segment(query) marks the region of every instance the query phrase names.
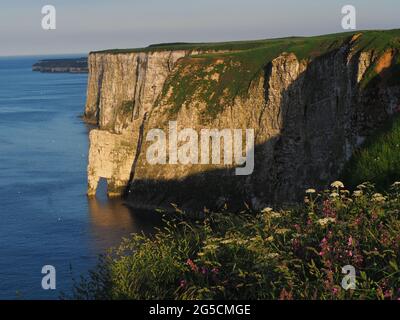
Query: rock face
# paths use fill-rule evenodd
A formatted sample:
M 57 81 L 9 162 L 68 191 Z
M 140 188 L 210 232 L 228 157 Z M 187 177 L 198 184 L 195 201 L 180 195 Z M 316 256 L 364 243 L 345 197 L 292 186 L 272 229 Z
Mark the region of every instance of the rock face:
M 131 205 L 144 208 L 168 207 L 170 203 L 193 209 L 218 206 L 227 203 L 238 208 L 245 202 L 256 209 L 271 204 L 297 201 L 308 187 L 322 187 L 337 178 L 345 163 L 365 139 L 397 110 L 400 103 L 400 86 L 392 80 L 399 51 L 393 49 L 382 52 L 357 46 L 358 36 L 346 39 L 338 45 L 320 54 L 299 58 L 299 54 L 283 51 L 266 60 L 244 89 L 244 93 L 234 95 L 231 100 L 224 85 L 228 67 L 240 69 L 241 65 L 226 54 L 213 53 L 212 59 L 193 50 L 168 50 L 122 53 L 91 53 L 89 59 L 89 78 L 85 118 L 99 127 L 91 131 L 88 173 L 88 195 L 95 195 L 99 178 L 107 178 L 109 195 L 121 195 L 125 190 Z M 254 158 L 254 172 L 247 176 L 235 176 L 236 164 L 170 164 L 168 156 L 166 164 L 150 164 L 146 153 L 155 141 L 147 141 L 150 129 L 160 129 L 168 133 L 172 121 L 176 122 L 178 130 L 190 128 L 199 133 L 203 129 L 253 129 L 255 138 Z M 218 102 L 210 107 L 210 100 Z M 214 84 L 215 90 L 207 91 Z
M 91 130 L 88 175 L 88 195 L 95 195 L 99 178 L 106 178 L 108 182 L 108 192 L 110 196 L 120 195 L 128 183 L 133 160 L 135 155 L 140 128 L 145 114 L 151 111 L 167 77 L 179 58 L 183 57 L 189 53 L 188 51 L 166 51 L 162 52 L 118 54 L 110 54 L 92 53 L 89 57 L 89 77 L 87 95 L 87 100 L 84 117 L 87 122 L 98 125 L 98 130 Z

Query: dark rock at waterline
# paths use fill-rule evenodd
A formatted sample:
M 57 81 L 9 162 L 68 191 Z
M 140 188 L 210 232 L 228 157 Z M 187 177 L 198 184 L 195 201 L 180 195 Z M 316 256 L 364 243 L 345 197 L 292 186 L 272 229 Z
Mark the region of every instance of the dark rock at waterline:
M 41 60 L 36 63 L 32 66 L 32 71 L 47 73 L 88 73 L 88 61 L 86 57 L 81 58 L 67 59 L 55 59 Z

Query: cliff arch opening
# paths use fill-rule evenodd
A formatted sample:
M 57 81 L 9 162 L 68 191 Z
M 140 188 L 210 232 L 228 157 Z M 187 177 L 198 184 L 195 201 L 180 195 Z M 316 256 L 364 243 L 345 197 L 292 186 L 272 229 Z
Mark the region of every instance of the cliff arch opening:
M 101 178 L 100 176 L 96 191 L 95 195 L 97 199 L 102 200 L 107 200 L 108 198 L 108 182 L 106 178 Z

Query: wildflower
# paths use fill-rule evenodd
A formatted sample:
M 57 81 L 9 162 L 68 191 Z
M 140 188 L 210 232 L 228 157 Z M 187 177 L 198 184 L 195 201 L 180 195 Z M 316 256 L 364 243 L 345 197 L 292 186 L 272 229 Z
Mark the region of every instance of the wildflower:
M 274 237 L 272 236 L 268 237 L 266 240 L 269 242 L 270 242 L 274 241 Z
M 348 246 L 352 246 L 353 244 L 353 239 L 351 235 L 348 240 Z
M 339 197 L 339 194 L 335 192 L 331 193 L 330 196 L 331 198 L 335 198 Z
M 308 194 L 312 194 L 316 193 L 316 190 L 311 188 L 312 189 L 307 189 L 306 192 Z
M 197 272 L 198 270 L 198 268 L 196 264 L 190 259 L 188 259 L 186 263 L 191 269 L 193 272 Z
M 284 235 L 285 234 L 289 232 L 290 230 L 291 229 L 282 228 L 281 229 L 277 229 L 276 232 L 278 234 Z
M 214 268 L 210 271 L 214 274 L 219 274 L 219 269 L 218 268 Z
M 340 181 L 336 181 L 332 183 L 331 186 L 331 187 L 336 188 L 344 188 L 344 184 Z
M 357 191 L 354 191 L 353 195 L 355 196 L 353 197 L 361 197 L 363 195 L 363 191 L 359 190 L 355 190 Z
M 185 280 L 181 280 L 180 282 L 180 286 L 181 288 L 185 288 L 187 285 L 187 281 Z
M 357 265 L 361 265 L 363 261 L 364 260 L 362 255 L 361 254 L 357 254 L 354 256 L 354 260 Z
M 334 217 L 336 216 L 336 212 L 335 211 L 332 207 L 331 202 L 329 200 L 325 200 L 323 204 L 323 212 L 325 217 Z
M 269 216 L 271 216 L 271 218 L 280 218 L 281 216 L 281 214 L 277 213 L 273 213 Z
M 273 209 L 269 207 L 265 208 L 260 212 L 264 213 L 268 213 L 273 211 Z
M 249 241 L 244 239 L 240 239 L 236 241 L 236 244 L 239 245 L 246 245 L 248 242 Z
M 301 244 L 300 240 L 297 238 L 296 238 L 292 240 L 292 246 L 294 250 L 296 250 L 300 248 Z
M 332 223 L 333 223 L 337 220 L 334 218 L 328 218 L 330 217 L 327 218 L 319 219 L 318 222 L 321 226 L 324 226 L 331 222 Z
M 333 295 L 337 296 L 336 295 L 338 294 L 339 290 L 337 287 L 333 287 L 332 291 Z
M 285 288 L 281 291 L 279 298 L 279 300 L 293 300 L 293 296 L 291 292 L 287 292 Z
M 350 249 L 348 252 L 348 256 L 351 257 L 353 256 L 353 253 Z
M 383 202 L 386 200 L 386 196 L 385 198 L 382 194 L 378 193 L 375 193 L 372 197 L 372 201 L 377 202 Z
M 392 185 L 392 187 L 400 187 L 400 182 L 394 182 Z
M 391 299 L 392 297 L 392 291 L 390 290 L 386 290 L 384 294 L 384 298 L 387 299 Z
M 204 250 L 216 251 L 214 250 L 218 249 L 218 245 L 214 244 L 209 244 L 205 246 L 204 245 Z
M 279 256 L 279 254 L 277 253 L 271 253 L 267 255 L 268 257 L 269 258 L 273 259 Z
M 336 222 L 336 219 L 334 218 L 326 218 L 329 220 L 327 221 L 332 223 Z
M 223 244 L 230 244 L 234 242 L 234 240 L 232 239 L 226 239 L 220 242 Z

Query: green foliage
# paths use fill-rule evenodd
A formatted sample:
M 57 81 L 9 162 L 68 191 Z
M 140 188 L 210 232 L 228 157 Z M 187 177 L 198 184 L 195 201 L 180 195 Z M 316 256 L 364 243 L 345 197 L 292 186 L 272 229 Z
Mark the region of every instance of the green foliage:
M 395 117 L 378 133 L 372 136 L 363 146 L 360 150 L 356 151 L 354 155 L 344 169 L 343 179 L 350 187 L 354 187 L 359 184 L 365 181 L 373 181 L 380 191 L 385 190 L 389 187 L 393 180 L 400 180 L 400 117 Z
M 304 204 L 294 209 L 277 211 L 267 208 L 256 214 L 248 212 L 237 215 L 226 213 L 208 213 L 204 221 L 188 223 L 180 219 L 169 222 L 165 228 L 152 237 L 137 235 L 125 240 L 120 247 L 108 254 L 86 280 L 77 284 L 73 298 L 84 299 L 399 299 L 400 292 L 400 182 L 393 185 L 391 192 L 386 195 L 376 194 L 371 184 L 362 184 L 352 196 L 337 181 L 331 189 L 319 194 L 309 189 Z M 347 265 L 355 266 L 357 273 L 356 289 L 346 291 L 340 286 L 343 278 L 342 267 Z
M 204 113 L 205 118 L 214 119 L 224 108 L 233 104 L 235 97 L 247 97 L 252 81 L 258 79 L 270 62 L 284 52 L 295 54 L 299 60 L 310 60 L 333 52 L 353 40 L 353 48 L 356 52 L 365 51 L 373 51 L 378 57 L 390 48 L 395 49 L 400 49 L 400 30 L 391 30 L 389 31 L 364 31 L 355 39 L 355 33 L 346 33 L 304 38 L 288 38 L 257 41 L 216 44 L 209 44 L 193 45 L 192 49 L 200 51 L 213 50 L 218 52 L 206 53 L 183 58 L 179 61 L 178 66 L 167 80 L 165 84 L 162 96 L 173 107 L 168 111 L 174 115 L 188 102 L 196 100 L 206 104 L 206 109 Z M 377 76 L 374 63 L 368 69 L 365 77 L 360 85 L 363 89 Z M 397 59 L 393 67 L 394 73 L 388 80 L 391 84 L 398 82 L 397 71 L 400 65 Z M 182 45 L 186 50 L 191 47 L 187 44 Z M 214 74 L 218 74 L 218 78 L 212 78 Z M 168 45 L 161 48 L 168 48 Z
M 166 80 L 162 94 L 158 102 L 163 101 L 172 105 L 168 112 L 172 115 L 176 114 L 181 108 L 191 101 L 203 102 L 206 106 L 203 116 L 205 120 L 216 118 L 221 111 L 232 105 L 235 98 L 240 97 L 246 97 L 253 80 L 258 79 L 270 62 L 284 52 L 294 53 L 299 60 L 310 60 L 333 52 L 353 39 L 353 48 L 356 52 L 365 51 L 371 51 L 378 57 L 388 49 L 400 50 L 400 30 L 388 30 L 384 31 L 365 31 L 335 34 L 311 37 L 293 37 L 264 40 L 228 42 L 218 43 L 172 43 L 152 45 L 146 48 L 134 49 L 118 49 L 102 51 L 97 53 L 118 54 L 140 52 L 153 52 L 173 50 L 186 50 L 199 53 L 180 59 L 176 68 Z M 375 63 L 373 63 L 366 72 L 360 88 L 365 88 L 374 79 L 378 76 L 375 71 Z M 400 71 L 399 55 L 397 55 L 392 74 L 388 80 L 389 86 L 398 83 Z M 361 34 L 355 41 L 352 37 L 357 34 Z M 214 79 L 212 75 L 217 73 L 219 77 Z
M 269 40 L 237 45 L 237 48 L 224 52 L 209 53 L 186 57 L 180 60 L 177 67 L 165 83 L 162 98 L 168 97 L 166 102 L 174 106 L 170 109 L 170 113 L 175 114 L 188 102 L 197 100 L 206 103 L 205 118 L 214 119 L 227 106 L 232 105 L 235 97 L 246 97 L 253 80 L 257 79 L 264 71 L 266 65 L 283 52 L 292 52 L 300 59 L 306 59 L 318 56 L 333 50 L 341 45 L 348 39 L 348 34 L 341 35 L 309 38 L 292 38 Z M 218 75 L 217 79 L 212 77 Z
M 394 49 L 398 51 L 400 48 L 400 34 L 399 30 L 389 30 L 385 31 L 369 31 L 364 33 L 357 41 L 357 50 L 367 52 L 372 52 L 378 57 L 382 55 L 386 51 L 390 49 Z M 366 73 L 360 84 L 361 88 L 365 88 L 374 80 L 379 76 L 375 69 L 377 61 L 374 61 L 371 66 L 367 69 Z M 393 72 L 388 76 L 387 83 L 390 86 L 399 84 L 399 72 L 400 64 L 399 57 L 397 51 L 397 57 L 395 57 L 394 65 L 392 66 Z

